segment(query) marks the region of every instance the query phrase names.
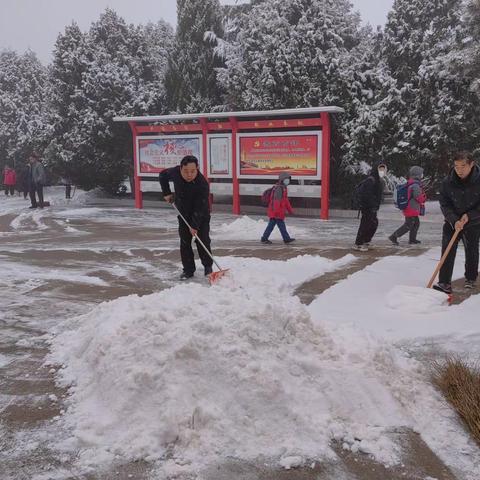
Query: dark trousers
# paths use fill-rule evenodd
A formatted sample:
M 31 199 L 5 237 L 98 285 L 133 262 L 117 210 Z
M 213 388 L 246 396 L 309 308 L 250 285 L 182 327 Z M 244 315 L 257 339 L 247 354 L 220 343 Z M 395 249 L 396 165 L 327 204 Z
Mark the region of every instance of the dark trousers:
M 180 248 L 181 259 L 183 267 L 183 271 L 188 274 L 193 274 L 196 269 L 195 265 L 193 248 L 192 247 L 192 235 L 189 229 L 181 218 L 178 216 L 179 224 Z M 210 216 L 200 226 L 197 235 L 211 254 L 211 241 L 209 235 L 210 225 Z M 195 240 L 200 259 L 203 266 L 211 268 L 214 263 L 208 254 L 199 242 Z
M 392 236 L 396 238 L 399 238 L 409 231 L 409 242 L 412 242 L 416 240 L 418 229 L 419 231 L 420 221 L 418 216 L 413 217 L 405 217 L 405 223 L 395 231 Z
M 478 275 L 479 257 L 480 225 L 468 227 L 468 223 L 466 228 L 461 231 L 442 267 L 439 274 L 439 283 L 451 283 L 458 243 L 461 237 L 465 250 L 465 279 L 475 281 Z M 444 253 L 455 231 L 449 223 L 445 222 L 443 227 L 442 238 L 442 254 Z
M 71 197 L 71 186 L 70 184 L 66 184 L 65 187 L 65 191 L 66 199 L 70 199 Z
M 358 230 L 355 245 L 362 245 L 370 242 L 376 232 L 378 225 L 377 210 L 361 210 L 361 216 L 360 225 Z
M 36 193 L 37 195 L 38 193 L 38 207 L 39 205 L 42 209 L 44 205 L 43 192 L 43 185 L 32 185 L 30 188 L 30 192 L 31 206 L 33 207 L 37 207 Z
M 266 241 L 269 237 L 273 230 L 275 226 L 278 226 L 278 228 L 281 234 L 284 241 L 286 241 L 290 240 L 290 237 L 287 231 L 285 221 L 281 219 L 270 218 L 269 222 L 261 238 L 262 241 Z
M 7 195 L 8 197 L 9 192 L 11 196 L 15 196 L 14 195 L 15 188 L 14 185 L 5 185 L 5 195 Z

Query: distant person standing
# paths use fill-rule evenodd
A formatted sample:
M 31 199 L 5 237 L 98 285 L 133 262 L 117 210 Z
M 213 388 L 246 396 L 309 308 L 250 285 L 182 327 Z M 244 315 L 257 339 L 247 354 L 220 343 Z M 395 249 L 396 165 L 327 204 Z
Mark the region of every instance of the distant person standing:
M 16 178 L 16 173 L 14 169 L 7 165 L 4 170 L 4 177 L 3 181 L 5 189 L 5 195 L 8 196 L 9 194 L 13 197 L 15 192 Z
M 417 239 L 417 235 L 420 225 L 420 221 L 419 217 L 425 213 L 425 207 L 426 195 L 422 186 L 423 168 L 416 166 L 412 166 L 409 171 L 409 177 L 406 189 L 408 201 L 406 208 L 402 210 L 405 218 L 404 224 L 400 227 L 391 235 L 388 238 L 394 245 L 399 246 L 398 239 L 409 231 L 409 244 L 420 244 L 421 242 Z
M 458 243 L 461 237 L 465 250 L 465 288 L 473 289 L 478 276 L 480 229 L 480 168 L 475 163 L 471 154 L 467 152 L 460 152 L 453 156 L 453 168 L 443 182 L 440 191 L 440 206 L 445 219 L 442 234 L 442 255 L 446 249 L 455 231 L 459 232 L 457 239 L 439 272 L 439 281 L 433 288 L 448 293 L 452 292 L 451 282 Z
M 30 192 L 31 205 L 29 208 L 33 209 L 38 207 L 42 208 L 44 207 L 43 188 L 46 182 L 46 178 L 44 166 L 42 164 L 39 160 L 39 157 L 37 153 L 33 153 L 29 158 L 30 168 L 30 174 L 29 178 Z M 38 195 L 38 202 L 37 204 L 36 195 Z
M 380 162 L 375 164 L 372 168 L 368 177 L 357 186 L 358 206 L 361 213 L 361 219 L 355 242 L 353 249 L 360 251 L 368 251 L 372 239 L 375 234 L 378 227 L 378 222 L 377 213 L 380 207 L 383 197 L 384 183 L 383 178 L 386 174 L 387 168 L 385 164 Z
M 23 192 L 23 196 L 25 200 L 29 194 L 30 190 L 30 176 L 31 167 L 29 163 L 27 161 L 27 164 L 22 168 L 20 172 L 19 179 L 18 188 L 19 192 Z

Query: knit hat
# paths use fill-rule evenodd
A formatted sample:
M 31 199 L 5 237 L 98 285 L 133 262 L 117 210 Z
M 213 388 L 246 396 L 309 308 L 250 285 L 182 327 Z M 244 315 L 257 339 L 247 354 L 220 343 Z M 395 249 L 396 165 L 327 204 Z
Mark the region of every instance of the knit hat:
M 424 171 L 422 167 L 418 166 L 412 166 L 409 171 L 409 178 L 411 178 L 417 180 L 421 180 Z
M 291 175 L 289 173 L 285 172 L 281 172 L 279 175 L 279 182 L 281 182 L 286 179 L 288 178 L 291 179 Z

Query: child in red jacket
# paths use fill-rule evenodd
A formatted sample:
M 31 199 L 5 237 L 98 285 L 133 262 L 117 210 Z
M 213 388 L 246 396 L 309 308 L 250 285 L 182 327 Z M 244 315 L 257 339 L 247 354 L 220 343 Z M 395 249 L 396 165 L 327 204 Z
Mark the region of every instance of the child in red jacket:
M 416 166 L 410 167 L 408 183 L 408 204 L 406 208 L 403 212 L 405 219 L 404 224 L 395 231 L 388 239 L 395 245 L 399 246 L 399 244 L 397 239 L 409 231 L 409 244 L 420 244 L 421 242 L 416 238 L 420 224 L 419 216 L 424 215 L 426 196 L 422 186 L 421 180 L 423 176 L 423 168 Z
M 271 194 L 267 213 L 269 218 L 269 222 L 261 238 L 261 242 L 264 244 L 271 244 L 269 237 L 276 224 L 279 229 L 285 244 L 288 244 L 296 240 L 290 237 L 286 228 L 285 221 L 286 213 L 294 214 L 289 201 L 287 187 L 291 180 L 291 176 L 285 172 L 279 173 L 279 178 L 277 183 L 273 188 Z

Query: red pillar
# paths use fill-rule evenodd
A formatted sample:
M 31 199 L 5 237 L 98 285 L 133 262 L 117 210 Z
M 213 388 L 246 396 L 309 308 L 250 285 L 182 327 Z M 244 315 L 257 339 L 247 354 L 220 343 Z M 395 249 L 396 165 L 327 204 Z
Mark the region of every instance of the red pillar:
M 136 126 L 135 122 L 128 122 L 132 132 L 133 136 L 133 148 L 134 170 L 134 184 L 135 208 L 142 209 L 143 207 L 143 198 L 141 190 L 141 182 L 138 169 L 137 162 L 137 137 Z
M 330 185 L 330 152 L 331 130 L 329 114 L 326 112 L 321 112 L 322 128 L 322 154 L 321 177 L 321 201 L 320 218 L 327 221 L 329 217 L 329 207 Z
M 200 118 L 200 124 L 202 128 L 202 156 L 203 170 L 203 174 L 208 181 L 207 154 L 207 142 L 208 124 L 208 120 L 205 118 Z
M 236 117 L 230 117 L 229 120 L 231 125 L 232 133 L 232 175 L 233 197 L 233 214 L 240 215 L 240 199 L 239 184 L 237 172 L 237 143 L 238 123 Z

